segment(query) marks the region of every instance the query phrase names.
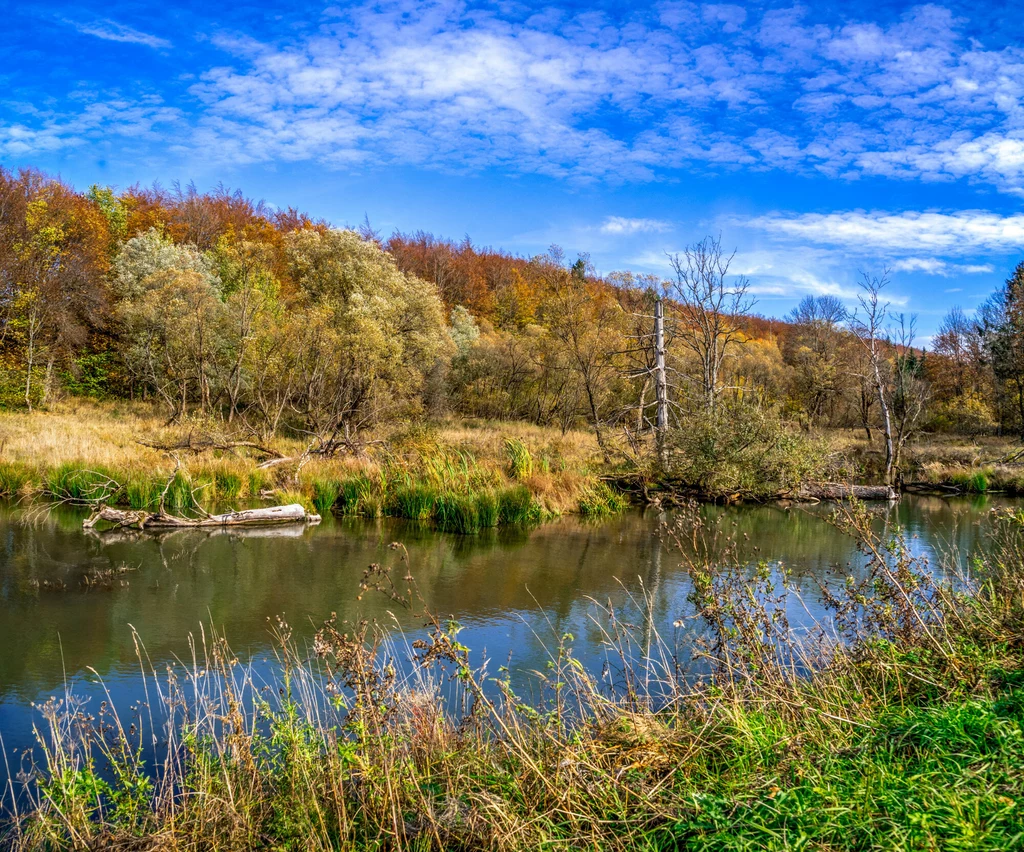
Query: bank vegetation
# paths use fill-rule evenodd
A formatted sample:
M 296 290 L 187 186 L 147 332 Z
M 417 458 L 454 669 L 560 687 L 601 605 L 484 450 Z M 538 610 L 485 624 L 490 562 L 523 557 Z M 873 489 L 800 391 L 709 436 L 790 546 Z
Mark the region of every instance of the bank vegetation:
M 783 321 L 759 316 L 746 278 L 733 272 L 733 256 L 719 237 L 698 238 L 672 259 L 667 279 L 623 272 L 598 275 L 584 255 L 570 261 L 557 246 L 531 259 L 423 233 L 380 235 L 370 228 L 340 229 L 291 209 L 273 209 L 230 190 L 91 187 L 86 193 L 36 171 L 0 172 L 0 407 L 9 414 L 0 416 L 0 446 L 13 445 L 26 417 L 77 410 L 137 423 L 133 440 L 164 447 L 160 474 L 176 469 L 173 453 L 188 455 L 196 478 L 243 455 L 259 470 L 276 469 L 271 486 L 313 494 L 311 461 L 377 475 L 408 453 L 394 436 L 432 435 L 442 466 L 464 451 L 443 433 L 482 426 L 504 449 L 457 463 L 511 469 L 505 442 L 524 430 L 540 438 L 524 445 L 540 471 L 559 479 L 556 498 L 533 488 L 531 498 L 548 511 L 572 510 L 611 482 L 651 497 L 660 487 L 707 497 L 766 499 L 814 482 L 839 481 L 954 490 L 1019 489 L 1017 440 L 1024 431 L 1024 265 L 1018 267 L 973 317 L 953 309 L 927 352 L 916 337 L 914 319 L 891 306 L 889 273 L 883 269 L 864 271 L 856 305 L 831 296 L 808 296 Z M 55 469 L 41 446 L 26 479 L 47 488 Z M 222 489 L 230 499 L 269 490 L 248 467 L 249 487 Z M 85 478 L 110 452 L 99 448 L 74 460 Z M 546 449 L 558 442 L 588 447 L 575 462 Z M 131 470 L 110 471 L 120 499 L 127 499 Z M 90 429 L 88 414 L 80 425 L 69 423 L 59 443 L 75 446 L 77 428 Z M 515 473 L 488 480 L 491 491 L 523 478 Z

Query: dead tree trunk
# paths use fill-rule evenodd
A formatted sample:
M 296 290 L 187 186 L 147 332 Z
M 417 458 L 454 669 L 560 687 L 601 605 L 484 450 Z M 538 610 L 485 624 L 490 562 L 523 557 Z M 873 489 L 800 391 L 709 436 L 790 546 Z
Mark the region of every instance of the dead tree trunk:
M 158 529 L 204 527 L 248 526 L 305 523 L 315 524 L 321 521 L 320 515 L 308 512 L 300 503 L 288 505 L 244 510 L 215 515 L 208 515 L 198 518 L 185 518 L 167 514 L 161 510 L 153 513 L 142 510 L 120 510 L 105 506 L 101 507 L 82 523 L 84 528 L 94 528 L 101 520 L 119 527 L 142 529 Z
M 659 297 L 655 304 L 655 369 L 656 391 L 656 442 L 658 463 L 662 473 L 666 470 L 668 462 L 667 442 L 668 420 L 668 398 L 666 368 L 666 357 L 664 334 L 664 301 Z

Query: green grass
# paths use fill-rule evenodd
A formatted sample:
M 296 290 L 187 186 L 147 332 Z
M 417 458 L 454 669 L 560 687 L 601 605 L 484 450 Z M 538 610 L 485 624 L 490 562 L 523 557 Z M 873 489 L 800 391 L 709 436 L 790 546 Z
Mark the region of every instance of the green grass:
M 336 507 L 339 514 L 350 515 L 355 515 L 359 513 L 365 495 L 369 494 L 373 486 L 368 477 L 361 475 L 344 479 L 340 482 L 339 493 L 336 499 Z
M 110 500 L 116 495 L 118 490 L 116 482 L 110 472 L 101 467 L 89 469 L 75 463 L 65 463 L 49 471 L 44 479 L 44 486 L 51 495 L 58 499 L 79 503 Z
M 973 471 L 965 471 L 953 473 L 950 479 L 951 483 L 970 493 L 985 493 L 989 488 L 990 484 L 989 475 L 984 470 L 975 470 Z
M 489 529 L 497 526 L 499 521 L 498 503 L 494 493 L 489 490 L 485 490 L 478 493 L 475 498 L 477 516 L 480 529 Z
M 342 485 L 340 481 L 336 479 L 317 477 L 312 482 L 312 503 L 317 512 L 322 516 L 326 516 L 331 513 L 341 493 Z
M 223 469 L 217 469 L 214 475 L 214 479 L 217 499 L 221 501 L 235 500 L 243 496 L 243 491 L 247 479 L 237 472 Z
M 429 486 L 412 484 L 403 484 L 396 487 L 390 496 L 388 503 L 388 514 L 397 517 L 413 520 L 427 520 L 432 516 L 435 499 L 435 493 Z
M 149 509 L 156 508 L 162 488 L 162 483 L 157 482 L 154 476 L 132 471 L 125 484 L 125 500 L 131 509 Z

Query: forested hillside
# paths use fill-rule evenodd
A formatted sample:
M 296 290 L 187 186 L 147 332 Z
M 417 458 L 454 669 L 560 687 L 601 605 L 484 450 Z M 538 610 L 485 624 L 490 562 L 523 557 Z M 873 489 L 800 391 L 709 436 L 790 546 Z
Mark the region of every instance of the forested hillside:
M 886 478 L 899 478 L 902 450 L 922 430 L 971 435 L 1024 432 L 1024 262 L 972 318 L 957 308 L 947 316 L 928 351 L 915 339 L 913 318 L 896 314 L 886 301 L 888 277 L 884 269 L 864 271 L 861 303 L 853 313 L 836 296 L 809 296 L 783 320 L 760 317 L 745 280 L 731 273 L 729 246 L 697 234 L 667 280 L 625 272 L 597 275 L 585 256 L 568 259 L 558 247 L 531 259 L 423 233 L 380 235 L 369 228 L 339 230 L 293 209 L 272 209 L 237 192 L 91 187 L 86 193 L 36 171 L 0 172 L 0 405 L 43 409 L 65 396 L 152 401 L 173 423 L 198 412 L 262 440 L 283 434 L 308 436 L 322 455 L 348 449 L 381 422 L 453 416 L 592 430 L 605 459 L 649 470 L 661 466 L 678 479 L 711 491 L 763 481 L 775 488 L 821 472 L 822 452 L 805 437 L 824 428 L 856 429 L 883 442 Z M 664 429 L 658 433 L 658 355 L 654 327 L 655 303 L 665 298 Z

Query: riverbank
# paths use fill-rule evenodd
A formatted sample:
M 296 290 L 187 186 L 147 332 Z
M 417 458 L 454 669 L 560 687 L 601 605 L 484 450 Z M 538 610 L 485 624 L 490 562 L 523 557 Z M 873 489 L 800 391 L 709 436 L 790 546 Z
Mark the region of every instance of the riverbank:
M 624 503 L 599 478 L 600 457 L 592 435 L 575 431 L 563 432 L 517 423 L 442 423 L 435 426 L 406 426 L 374 432 L 357 451 L 330 458 L 304 454 L 309 445 L 297 439 L 277 438 L 265 441 L 231 433 L 223 423 L 198 420 L 170 425 L 147 406 L 70 401 L 46 412 L 0 412 L 0 496 L 83 502 L 103 501 L 134 509 L 155 509 L 162 499 L 168 510 L 186 512 L 200 507 L 250 505 L 265 502 L 300 502 L 312 511 L 372 517 L 391 516 L 430 521 L 447 530 L 465 533 L 503 524 L 526 524 L 567 513 L 598 515 L 618 510 Z
M 465 533 L 503 524 L 528 524 L 564 514 L 604 515 L 620 510 L 627 501 L 668 503 L 694 498 L 723 502 L 779 496 L 769 490 L 750 493 L 725 481 L 713 494 L 679 483 L 660 483 L 622 458 L 608 462 L 591 432 L 540 427 L 519 422 L 447 421 L 379 427 L 354 448 L 327 458 L 305 454 L 310 444 L 297 438 L 256 439 L 218 420 L 196 418 L 172 425 L 149 405 L 67 400 L 44 412 L 0 411 L 0 496 L 88 502 L 101 499 L 128 509 L 156 509 L 162 497 L 168 510 L 178 512 L 299 501 L 310 511 L 369 517 L 392 516 L 431 522 L 441 529 Z M 904 487 L 909 491 L 940 494 L 985 493 L 1024 494 L 1024 454 L 1015 438 L 923 435 L 905 448 Z M 823 462 L 815 468 L 811 491 L 823 482 L 873 486 L 881 482 L 885 456 L 877 433 L 869 443 L 861 430 L 827 430 L 809 436 Z M 796 497 L 808 484 L 790 487 L 780 496 Z
M 908 444 L 904 452 L 903 487 L 920 492 L 959 494 L 993 492 L 1016 496 L 1024 495 L 1024 443 L 1016 436 L 972 436 L 937 434 L 922 434 Z M 821 436 L 830 443 L 833 461 L 832 465 L 838 476 L 859 482 L 880 481 L 884 470 L 884 449 L 877 431 L 868 442 L 863 430 L 844 429 L 824 431 Z
M 174 759 L 153 768 L 139 759 L 149 712 L 116 720 L 110 707 L 92 722 L 56 703 L 42 708 L 44 753 L 35 798 L 6 836 L 14 849 L 116 848 L 149 849 L 545 848 L 658 849 L 1013 849 L 1024 839 L 1020 790 L 1024 780 L 1024 540 L 1018 520 L 1001 516 L 995 545 L 971 586 L 945 587 L 897 541 L 891 548 L 856 511 L 840 522 L 873 554 L 869 575 L 851 587 L 833 586 L 836 623 L 850 628 L 843 646 L 790 635 L 784 621 L 762 617 L 787 608 L 776 576 L 766 571 L 752 578 L 744 566 L 709 561 L 704 544 L 715 532 L 686 517 L 671 532 L 695 584 L 691 617 L 702 625 L 703 682 L 686 678 L 672 634 L 649 637 L 653 668 L 643 668 L 635 651 L 647 628 L 606 619 L 603 626 L 617 677 L 582 670 L 572 652 L 573 636 L 564 636 L 538 686 L 541 700 L 516 697 L 499 669 L 493 681 L 470 667 L 455 624 L 437 620 L 419 637 L 415 675 L 397 674 L 390 660 L 408 653 L 362 627 L 352 636 L 331 622 L 316 637 L 313 662 L 279 626 L 280 681 L 268 692 L 217 636 L 207 642 L 196 663 L 152 682 L 173 716 Z M 390 568 L 373 568 L 363 577 L 368 595 L 382 588 L 399 607 L 408 602 L 403 575 L 417 570 L 398 557 Z

